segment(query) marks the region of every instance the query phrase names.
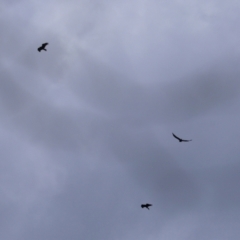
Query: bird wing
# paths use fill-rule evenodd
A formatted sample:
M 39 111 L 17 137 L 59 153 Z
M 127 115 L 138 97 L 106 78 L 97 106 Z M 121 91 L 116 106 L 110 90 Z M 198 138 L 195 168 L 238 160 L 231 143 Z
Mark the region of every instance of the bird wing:
M 44 48 L 49 44 L 47 43 L 43 43 L 42 46 Z
M 173 133 L 172 134 L 176 139 L 181 140 L 183 140 L 178 137 Z
M 181 140 L 184 142 L 188 142 L 193 140 Z
M 147 207 L 152 206 L 152 204 L 146 204 Z

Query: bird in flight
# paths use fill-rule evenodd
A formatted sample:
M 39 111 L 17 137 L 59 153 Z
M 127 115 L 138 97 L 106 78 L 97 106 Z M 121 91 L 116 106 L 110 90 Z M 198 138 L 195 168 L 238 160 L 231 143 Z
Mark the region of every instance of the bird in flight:
M 173 133 L 172 134 L 175 138 L 179 140 L 179 142 L 188 142 L 193 140 L 184 140 L 178 137 Z
M 49 44 L 47 43 L 43 43 L 38 49 L 39 52 L 41 52 L 41 50 L 47 51 L 47 49 L 45 47 Z
M 146 203 L 147 204 L 142 204 L 141 207 L 144 208 L 148 208 L 146 209 L 150 210 L 149 207 L 153 205 L 152 204 Z

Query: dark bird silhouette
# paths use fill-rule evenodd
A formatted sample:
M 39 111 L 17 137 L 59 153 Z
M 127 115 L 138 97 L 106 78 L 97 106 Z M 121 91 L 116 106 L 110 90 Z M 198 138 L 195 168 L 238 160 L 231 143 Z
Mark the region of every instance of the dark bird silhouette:
M 153 205 L 152 204 L 146 203 L 147 204 L 142 204 L 141 207 L 144 208 L 148 208 L 146 209 L 150 210 L 149 207 Z
M 193 140 L 184 140 L 178 137 L 173 133 L 172 134 L 175 138 L 179 140 L 179 142 L 188 142 Z
M 42 46 L 41 45 L 38 49 L 39 52 L 41 52 L 41 50 L 47 51 L 47 49 L 45 47 L 49 44 L 47 43 L 43 43 Z

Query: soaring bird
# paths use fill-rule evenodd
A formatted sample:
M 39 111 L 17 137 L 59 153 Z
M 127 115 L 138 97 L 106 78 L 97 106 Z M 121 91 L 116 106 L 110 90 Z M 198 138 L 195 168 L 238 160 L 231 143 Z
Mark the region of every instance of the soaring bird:
M 141 207 L 143 208 L 147 208 L 149 211 L 149 207 L 153 205 L 152 204 L 146 203 L 147 204 L 142 204 Z
M 47 51 L 47 49 L 45 47 L 49 44 L 47 43 L 43 43 L 38 49 L 39 52 L 41 52 L 41 50 Z
M 179 140 L 179 142 L 188 142 L 193 140 L 184 140 L 178 137 L 173 133 L 172 134 L 175 138 Z

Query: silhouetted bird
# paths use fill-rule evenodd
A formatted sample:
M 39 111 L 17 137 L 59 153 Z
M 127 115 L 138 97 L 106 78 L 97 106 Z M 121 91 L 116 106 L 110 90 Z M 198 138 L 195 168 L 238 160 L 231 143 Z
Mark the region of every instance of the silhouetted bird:
M 43 50 L 47 51 L 47 49 L 45 47 L 49 44 L 47 43 L 43 43 L 42 46 L 41 45 L 38 49 L 38 50 L 40 53 L 42 49 Z
M 142 204 L 141 207 L 143 208 L 147 208 L 149 211 L 149 207 L 153 205 L 148 203 L 146 204 Z
M 188 142 L 193 140 L 184 140 L 178 137 L 173 133 L 172 134 L 175 138 L 179 140 L 179 142 Z

